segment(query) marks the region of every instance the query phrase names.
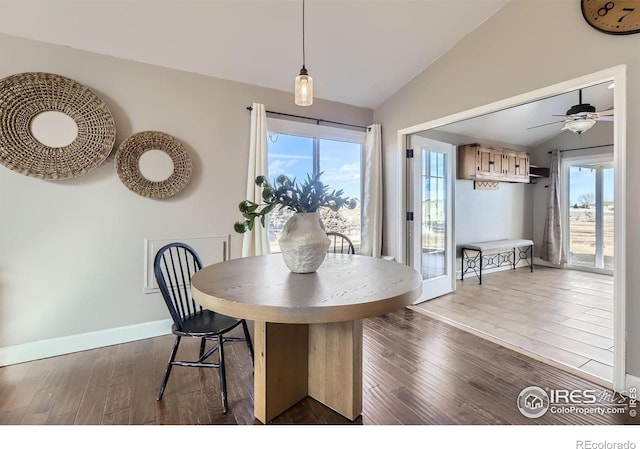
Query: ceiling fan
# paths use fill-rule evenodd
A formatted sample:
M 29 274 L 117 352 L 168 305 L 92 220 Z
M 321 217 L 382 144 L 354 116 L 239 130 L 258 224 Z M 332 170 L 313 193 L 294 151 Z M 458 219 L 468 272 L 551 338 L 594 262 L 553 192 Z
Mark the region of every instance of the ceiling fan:
M 566 117 L 562 120 L 528 128 L 532 129 L 559 123 L 565 123 L 564 127 L 560 131 L 569 130 L 575 133 L 580 134 L 588 130 L 594 125 L 596 121 L 613 121 L 613 109 L 602 111 L 596 111 L 595 107 L 587 103 L 582 103 L 582 89 L 579 90 L 579 104 L 573 106 L 568 110 L 565 115 L 553 115 L 560 117 Z

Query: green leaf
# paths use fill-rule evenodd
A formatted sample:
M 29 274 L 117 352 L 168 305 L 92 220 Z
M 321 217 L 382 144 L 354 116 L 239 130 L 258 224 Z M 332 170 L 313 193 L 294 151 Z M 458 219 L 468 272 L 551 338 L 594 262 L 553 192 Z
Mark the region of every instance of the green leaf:
M 247 229 L 245 223 L 240 222 L 236 222 L 234 225 L 234 228 L 235 232 L 240 233 L 245 233 Z
M 267 216 L 276 206 L 281 210 L 286 209 L 296 212 L 315 212 L 322 208 L 327 208 L 335 212 L 344 207 L 351 209 L 356 208 L 357 200 L 344 196 L 344 190 L 332 190 L 320 180 L 322 172 L 315 175 L 307 174 L 305 179 L 299 184 L 295 178 L 291 179 L 285 175 L 280 175 L 274 180 L 273 187 L 268 181 L 266 177 L 261 175 L 256 177 L 255 184 L 263 188 L 261 195 L 262 205 L 248 200 L 241 201 L 238 207 L 245 221 L 234 223 L 234 230 L 240 233 L 253 230 L 256 218 L 260 219 L 261 224 L 265 226 Z
M 279 175 L 276 179 L 276 185 L 282 186 L 287 184 L 290 183 L 289 178 L 285 175 Z
M 274 193 L 273 189 L 269 186 L 265 187 L 262 193 L 262 197 L 264 201 L 268 203 L 272 200 Z

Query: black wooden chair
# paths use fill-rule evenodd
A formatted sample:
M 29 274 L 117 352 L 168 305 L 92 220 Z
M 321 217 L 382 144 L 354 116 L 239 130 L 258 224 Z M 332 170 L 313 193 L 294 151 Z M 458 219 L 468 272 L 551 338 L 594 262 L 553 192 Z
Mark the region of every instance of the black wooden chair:
M 183 243 L 171 243 L 164 246 L 157 252 L 154 262 L 154 273 L 161 292 L 173 320 L 171 331 L 176 337 L 168 364 L 156 400 L 161 400 L 173 366 L 219 368 L 220 386 L 222 398 L 223 412 L 226 413 L 228 408 L 225 365 L 224 360 L 224 343 L 230 341 L 246 341 L 253 362 L 254 356 L 252 344 L 246 321 L 226 316 L 203 308 L 195 303 L 191 295 L 190 283 L 191 277 L 203 267 L 200 257 L 192 247 Z M 200 338 L 199 358 L 194 361 L 176 361 L 175 359 L 182 337 Z M 243 329 L 245 338 L 223 336 L 240 325 Z M 219 362 L 215 363 L 205 361 L 217 350 L 219 354 Z M 213 346 L 205 352 L 207 340 L 214 342 Z
M 341 233 L 335 232 L 328 232 L 326 233 L 329 238 L 331 242 L 327 252 L 332 253 L 351 254 L 355 254 L 355 248 L 351 241 L 348 237 Z

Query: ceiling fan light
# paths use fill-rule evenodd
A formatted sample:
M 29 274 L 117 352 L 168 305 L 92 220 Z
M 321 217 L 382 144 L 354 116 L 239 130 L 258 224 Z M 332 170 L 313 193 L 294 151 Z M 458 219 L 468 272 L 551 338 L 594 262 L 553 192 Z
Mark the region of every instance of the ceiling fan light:
M 588 118 L 582 118 L 580 119 L 573 120 L 566 123 L 564 128 L 569 130 L 575 133 L 580 134 L 590 129 L 596 122 L 596 120 Z
M 313 104 L 313 78 L 309 76 L 305 67 L 303 66 L 301 70 L 299 75 L 295 78 L 295 104 L 299 106 L 309 106 Z

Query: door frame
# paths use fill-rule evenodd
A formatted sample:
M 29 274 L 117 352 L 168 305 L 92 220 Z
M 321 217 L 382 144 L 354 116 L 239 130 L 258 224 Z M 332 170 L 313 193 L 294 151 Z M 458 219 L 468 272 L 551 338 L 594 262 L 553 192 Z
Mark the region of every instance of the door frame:
M 620 393 L 626 389 L 626 310 L 626 207 L 626 130 L 627 126 L 626 85 L 626 64 L 613 67 L 545 87 L 512 97 L 457 113 L 435 119 L 402 129 L 397 131 L 398 165 L 398 220 L 397 261 L 406 264 L 406 241 L 407 237 L 406 216 L 406 143 L 407 135 L 427 130 L 527 103 L 534 102 L 547 97 L 573 91 L 596 84 L 607 82 L 615 82 L 614 97 L 615 118 L 614 123 L 614 166 L 616 174 L 615 182 L 614 215 L 614 264 L 615 268 L 614 279 L 614 329 L 613 374 L 612 388 Z

